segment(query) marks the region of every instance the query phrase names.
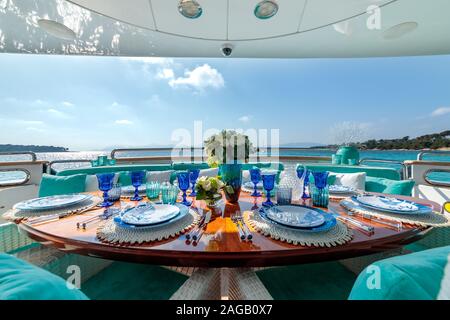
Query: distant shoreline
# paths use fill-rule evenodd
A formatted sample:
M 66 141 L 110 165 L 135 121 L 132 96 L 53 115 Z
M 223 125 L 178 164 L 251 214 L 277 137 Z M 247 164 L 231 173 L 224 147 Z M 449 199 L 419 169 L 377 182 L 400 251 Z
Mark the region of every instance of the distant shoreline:
M 52 146 L 30 145 L 24 145 L 4 144 L 0 144 L 0 152 L 34 152 L 38 153 L 40 152 L 44 153 L 49 152 L 69 152 L 68 148 L 56 146 Z

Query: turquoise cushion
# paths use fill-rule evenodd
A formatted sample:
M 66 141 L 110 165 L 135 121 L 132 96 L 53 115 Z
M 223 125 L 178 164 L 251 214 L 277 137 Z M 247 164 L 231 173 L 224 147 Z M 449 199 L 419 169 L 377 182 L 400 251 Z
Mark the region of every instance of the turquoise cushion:
M 45 270 L 39 268 L 26 262 L 7 254 L 0 254 L 0 300 L 87 300 L 88 298 L 80 291 L 76 289 L 71 289 L 67 288 L 66 283 L 63 279 Z
M 436 299 L 441 289 L 441 283 L 444 275 L 444 271 L 449 259 L 450 251 L 450 246 L 448 246 L 395 257 L 380 261 L 373 264 L 362 271 L 354 285 L 350 295 L 349 299 L 354 300 L 432 300 Z
M 68 176 L 61 177 L 47 174 L 43 174 L 39 190 L 39 197 L 42 197 L 56 195 L 76 193 L 85 192 L 86 174 L 79 174 Z
M 398 195 L 411 196 L 415 183 L 413 180 L 405 180 L 399 181 L 381 178 L 370 177 L 366 177 L 366 181 L 365 188 L 366 186 L 366 191 L 384 193 Z
M 119 174 L 118 183 L 119 183 L 123 186 L 128 186 L 132 184 L 131 177 L 130 178 L 130 173 L 127 171 L 123 172 L 119 172 Z

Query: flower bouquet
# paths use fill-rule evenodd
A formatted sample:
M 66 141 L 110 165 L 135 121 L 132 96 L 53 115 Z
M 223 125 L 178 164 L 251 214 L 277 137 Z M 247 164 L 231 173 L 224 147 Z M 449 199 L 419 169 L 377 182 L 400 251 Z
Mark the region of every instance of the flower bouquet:
M 197 195 L 196 198 L 198 200 L 204 200 L 208 207 L 214 207 L 218 204 L 216 202 L 222 198 L 220 191 L 224 188 L 225 184 L 217 177 L 209 177 L 203 176 L 199 178 L 195 187 Z

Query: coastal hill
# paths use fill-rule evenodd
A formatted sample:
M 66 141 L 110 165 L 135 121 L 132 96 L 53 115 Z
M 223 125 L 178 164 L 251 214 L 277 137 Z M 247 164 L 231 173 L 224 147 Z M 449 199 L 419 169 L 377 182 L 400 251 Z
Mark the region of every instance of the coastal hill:
M 1 144 L 0 144 L 0 152 L 24 152 L 28 151 L 37 152 L 67 152 L 69 148 L 50 146 L 26 145 Z
M 440 133 L 431 134 L 420 136 L 415 138 L 411 138 L 408 136 L 398 139 L 383 139 L 377 140 L 373 139 L 363 142 L 355 143 L 355 146 L 360 149 L 373 150 L 414 150 L 429 149 L 433 150 L 444 149 L 450 149 L 450 130 L 447 130 Z M 334 145 L 330 145 L 325 148 L 337 148 L 338 146 Z

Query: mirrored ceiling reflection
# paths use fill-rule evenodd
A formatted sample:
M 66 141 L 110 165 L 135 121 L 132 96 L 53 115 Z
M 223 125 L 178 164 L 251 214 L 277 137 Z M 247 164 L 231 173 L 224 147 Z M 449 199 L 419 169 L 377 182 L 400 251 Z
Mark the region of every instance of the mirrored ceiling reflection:
M 153 36 L 149 31 L 132 26 L 92 12 L 64 0 L 0 0 L 0 52 L 47 54 L 74 54 L 97 55 L 141 55 L 152 56 L 155 46 L 153 42 Z M 66 36 L 74 33 L 74 37 Z

